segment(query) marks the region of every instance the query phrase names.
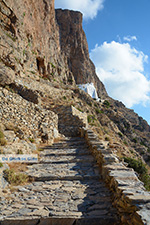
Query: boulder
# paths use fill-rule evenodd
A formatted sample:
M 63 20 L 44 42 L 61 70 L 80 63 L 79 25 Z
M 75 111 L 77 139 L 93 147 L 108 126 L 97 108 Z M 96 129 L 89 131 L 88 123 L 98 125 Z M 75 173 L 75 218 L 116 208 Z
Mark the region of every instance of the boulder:
M 0 66 L 0 85 L 4 86 L 7 85 L 8 85 L 14 82 L 15 76 L 15 72 L 10 68 L 1 63 Z

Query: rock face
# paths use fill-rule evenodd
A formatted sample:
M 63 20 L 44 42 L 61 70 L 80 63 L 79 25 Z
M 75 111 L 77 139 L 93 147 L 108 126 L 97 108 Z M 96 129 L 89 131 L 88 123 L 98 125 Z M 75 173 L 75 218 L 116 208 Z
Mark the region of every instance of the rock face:
M 74 77 L 77 84 L 93 83 L 97 90 L 99 97 L 104 96 L 102 97 L 107 96 L 107 94 L 104 86 L 97 76 L 95 72 L 95 67 L 91 60 L 90 61 L 89 55 L 88 46 L 85 34 L 82 28 L 82 14 L 79 12 L 57 9 L 56 12 L 56 18 L 59 26 L 60 38 L 60 42 L 62 51 L 64 52 L 67 58 L 67 61 L 69 68 L 73 74 Z
M 34 77 L 34 75 L 38 73 L 43 77 L 47 77 L 52 80 L 55 72 L 55 77 L 59 77 L 60 80 L 67 83 L 69 79 L 74 81 L 72 74 L 68 69 L 65 57 L 62 55 L 59 43 L 59 31 L 58 26 L 55 20 L 54 0 L 47 1 L 43 0 L 42 1 L 30 0 L 24 1 L 26 2 L 9 0 L 7 1 L 1 0 L 0 17 L 0 33 L 1 37 L 0 66 L 0 77 L 1 85 L 9 84 L 14 82 L 15 77 L 13 73 L 17 76 L 25 77 L 27 76 Z M 6 71 L 5 67 L 8 67 L 10 71 Z

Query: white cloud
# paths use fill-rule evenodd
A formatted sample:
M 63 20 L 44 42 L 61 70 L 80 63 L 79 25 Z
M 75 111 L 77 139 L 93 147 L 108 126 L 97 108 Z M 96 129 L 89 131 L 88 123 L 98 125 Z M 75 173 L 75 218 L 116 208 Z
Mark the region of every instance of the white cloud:
M 132 36 L 128 35 L 129 36 L 126 36 L 122 39 L 125 39 L 123 40 L 129 42 L 133 41 L 137 41 L 137 37 L 136 36 Z
M 75 10 L 79 11 L 83 13 L 84 19 L 91 19 L 95 18 L 98 12 L 98 11 L 103 9 L 103 6 L 104 0 L 55 0 L 55 8 L 61 8 L 66 9 Z
M 135 49 L 131 47 L 129 43 L 123 43 L 123 44 L 113 41 L 110 43 L 105 42 L 100 46 L 96 45 L 94 49 L 90 53 L 91 58 L 96 66 L 97 73 L 100 79 L 105 85 L 108 92 L 110 96 L 121 101 L 128 107 L 132 107 L 133 105 L 141 103 L 146 104 L 150 99 L 149 95 L 150 89 L 150 82 L 144 75 L 144 63 L 148 61 L 148 56 L 142 52 Z

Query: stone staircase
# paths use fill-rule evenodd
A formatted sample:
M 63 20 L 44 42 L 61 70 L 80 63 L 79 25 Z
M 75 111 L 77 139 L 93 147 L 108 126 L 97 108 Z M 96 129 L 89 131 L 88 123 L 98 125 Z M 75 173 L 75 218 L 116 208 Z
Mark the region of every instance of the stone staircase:
M 3 198 L 3 200 L 0 204 L 1 212 L 1 225 L 20 225 L 25 224 L 30 225 L 34 225 L 38 224 L 43 225 L 49 224 L 54 225 L 96 225 L 119 224 L 120 220 L 116 209 L 112 205 L 111 196 L 112 198 L 111 192 L 106 187 L 104 181 L 102 181 L 98 165 L 97 164 L 86 144 L 84 139 L 77 137 L 73 138 L 69 137 L 70 138 L 65 138 L 58 143 L 54 143 L 53 146 L 46 146 L 42 152 L 40 160 L 38 164 L 29 165 L 27 173 L 32 179 L 33 177 L 35 181 L 25 186 L 17 186 L 17 192 L 10 193 L 9 199 Z

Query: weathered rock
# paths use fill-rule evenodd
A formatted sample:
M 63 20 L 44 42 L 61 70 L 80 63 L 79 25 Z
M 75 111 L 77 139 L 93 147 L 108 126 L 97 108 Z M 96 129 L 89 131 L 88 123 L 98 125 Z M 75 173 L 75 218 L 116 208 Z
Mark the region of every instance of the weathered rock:
M 57 9 L 56 12 L 56 17 L 59 27 L 61 42 L 60 41 L 62 51 L 64 52 L 67 57 L 67 59 L 68 65 L 72 72 L 74 77 L 77 84 L 92 83 L 93 83 L 97 90 L 98 94 L 99 97 L 104 96 L 106 97 L 107 95 L 106 91 L 104 86 L 97 76 L 95 72 L 95 67 L 91 60 L 90 61 L 89 55 L 88 46 L 85 34 L 82 28 L 82 14 L 79 12 Z
M 59 31 L 58 26 L 55 20 L 54 0 L 31 1 L 29 0 L 25 2 L 18 1 L 16 2 L 10 0 L 6 1 L 2 0 L 1 3 L 0 16 L 1 22 L 0 30 L 1 40 L 1 44 L 0 59 L 7 68 L 2 68 L 0 75 L 0 81 L 2 85 L 9 84 L 13 82 L 15 76 L 24 77 L 29 76 L 35 78 L 40 75 L 41 77 L 46 78 L 52 80 L 59 77 L 59 81 L 61 81 L 65 83 L 74 84 L 74 78 L 71 71 L 68 67 L 66 59 L 62 53 L 59 41 Z M 8 68 L 11 68 L 10 72 Z
M 15 78 L 15 74 L 14 70 L 13 70 L 9 67 L 7 67 L 3 64 L 0 62 L 0 85 L 4 86 L 7 85 L 8 85 L 14 82 Z
M 0 120 L 3 124 L 7 124 L 6 125 L 7 130 L 13 130 L 15 131 L 17 136 L 22 139 L 23 138 L 25 139 L 32 138 L 28 140 L 35 141 L 37 140 L 44 135 L 48 135 L 47 141 L 51 144 L 54 138 L 54 129 L 57 130 L 58 128 L 58 119 L 57 115 L 53 112 L 49 110 L 45 110 L 40 107 L 41 106 L 35 105 L 35 104 L 24 99 L 18 95 L 7 90 L 3 88 L 0 88 L 0 109 L 1 113 L 0 116 Z M 17 141 L 15 138 L 14 133 L 11 131 L 6 131 L 6 135 L 7 139 L 13 141 L 13 142 Z M 9 126 L 10 123 L 10 128 Z M 16 145 L 17 147 L 17 142 Z

